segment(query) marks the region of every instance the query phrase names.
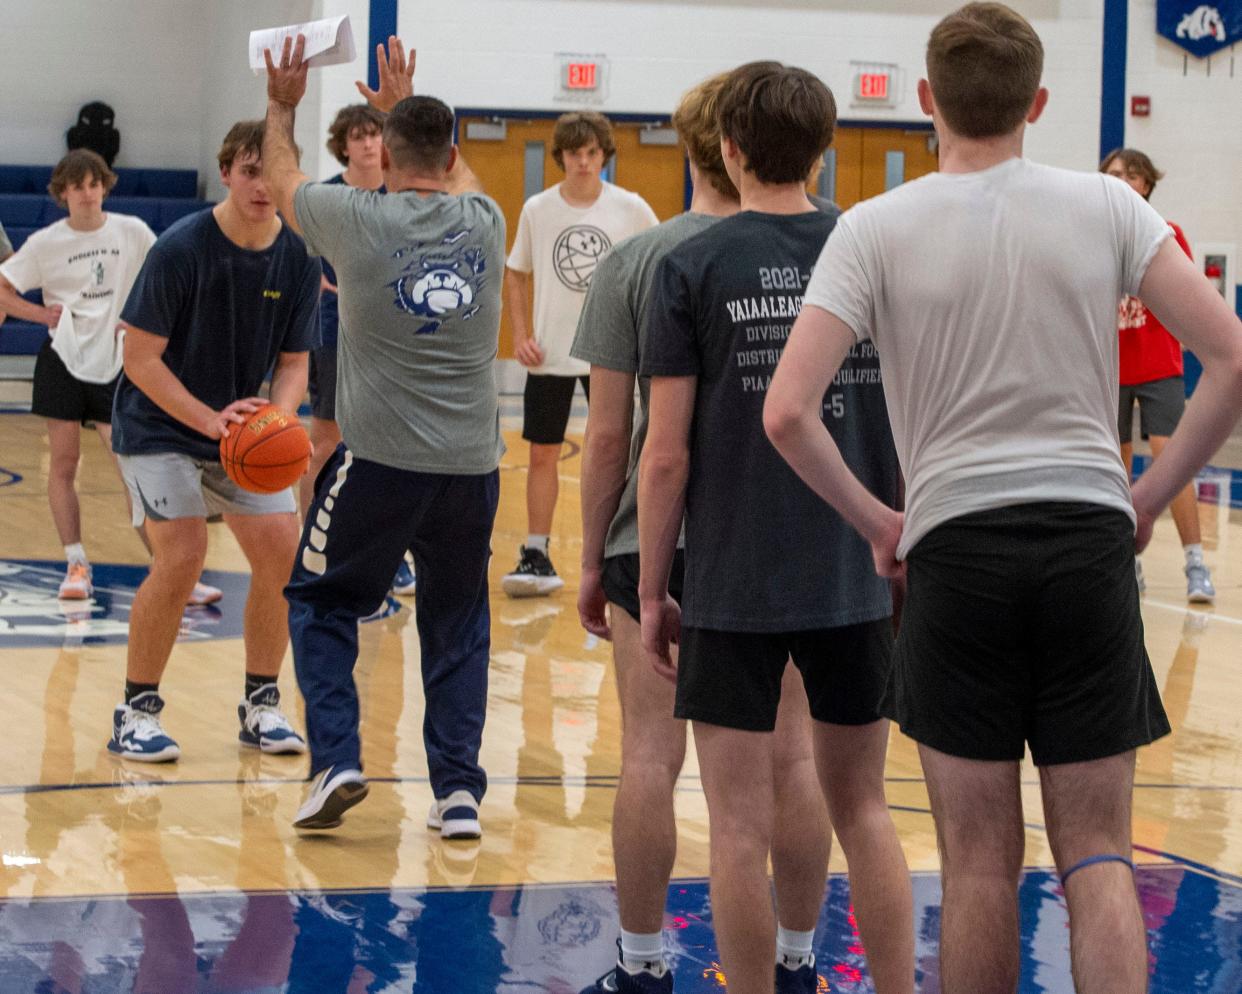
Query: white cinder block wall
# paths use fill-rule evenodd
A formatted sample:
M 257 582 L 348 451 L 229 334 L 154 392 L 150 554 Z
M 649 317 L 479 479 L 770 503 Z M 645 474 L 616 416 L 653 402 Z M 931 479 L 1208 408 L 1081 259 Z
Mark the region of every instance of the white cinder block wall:
M 554 52 L 569 51 L 609 55 L 612 72 L 606 111 L 668 113 L 683 90 L 703 76 L 745 60 L 768 57 L 803 65 L 821 74 L 837 92 L 843 118 L 921 120 L 914 95 L 927 33 L 955 0 L 784 0 L 780 2 L 619 0 L 400 0 L 399 25 L 402 36 L 420 51 L 417 87 L 460 106 L 551 110 L 560 107 L 553 99 Z M 245 68 L 245 39 L 251 28 L 349 12 L 360 51 L 356 65 L 316 70 L 297 127 L 307 174 L 324 178 L 337 168 L 322 148 L 327 124 L 340 105 L 357 99 L 352 81 L 365 75 L 369 0 L 115 0 L 95 5 L 69 0 L 42 0 L 6 7 L 5 37 L 11 40 L 0 68 L 0 162 L 52 163 L 64 150 L 64 135 L 81 103 L 97 97 L 114 104 L 123 138 L 118 164 L 199 168 L 208 196 L 220 195 L 213 157 L 221 135 L 232 120 L 263 113 L 263 83 Z M 1178 50 L 1154 35 L 1154 0 L 1131 0 L 1129 89 L 1153 96 L 1153 116 L 1147 122 L 1128 119 L 1128 140 L 1149 150 L 1170 174 L 1155 199 L 1160 209 L 1183 223 L 1194 240 L 1241 241 L 1242 133 L 1229 125 L 1242 109 L 1242 77 L 1228 78 L 1228 58 L 1215 60 L 1212 78 L 1194 60 L 1186 77 Z M 1034 21 L 1048 48 L 1046 80 L 1053 96 L 1044 119 L 1029 134 L 1028 153 L 1041 161 L 1089 170 L 1097 163 L 1103 0 L 1015 0 L 1015 6 Z M 896 63 L 903 68 L 898 105 L 890 111 L 850 107 L 850 60 Z
M 1155 33 L 1155 0 L 1130 0 L 1125 143 L 1146 152 L 1166 175 L 1151 200 L 1160 212 L 1183 227 L 1193 247 L 1211 242 L 1242 244 L 1242 127 L 1242 50 L 1235 57 L 1227 48 L 1209 61 L 1183 57 L 1184 50 Z M 1150 118 L 1129 117 L 1130 95 L 1149 95 L 1152 105 Z M 1241 282 L 1235 269 L 1234 281 Z
M 419 50 L 418 88 L 462 107 L 541 109 L 569 108 L 554 99 L 555 52 L 608 55 L 612 76 L 603 111 L 669 113 L 683 91 L 709 74 L 753 59 L 770 58 L 806 67 L 820 75 L 834 89 L 843 119 L 922 121 L 915 94 L 929 30 L 955 3 L 912 0 L 762 2 L 653 2 L 649 0 L 457 0 L 448 6 L 436 0 L 402 0 L 399 11 L 400 34 Z M 1094 167 L 1098 142 L 1103 0 L 1015 0 L 1014 6 L 1034 22 L 1048 49 L 1046 80 L 1054 95 L 1044 120 L 1031 134 L 1029 154 L 1046 162 L 1077 168 Z M 902 67 L 898 104 L 891 109 L 851 107 L 851 61 L 892 63 Z

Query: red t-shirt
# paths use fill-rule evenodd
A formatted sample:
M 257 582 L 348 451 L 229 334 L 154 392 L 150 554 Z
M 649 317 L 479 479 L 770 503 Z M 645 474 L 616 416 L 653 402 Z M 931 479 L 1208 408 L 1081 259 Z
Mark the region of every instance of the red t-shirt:
M 1119 317 L 1120 385 L 1127 386 L 1141 384 L 1176 376 L 1182 376 L 1184 371 L 1182 349 L 1180 344 L 1138 298 L 1126 295 L 1120 303 Z M 1189 257 L 1194 257 L 1181 229 L 1174 223 L 1168 222 L 1178 244 Z

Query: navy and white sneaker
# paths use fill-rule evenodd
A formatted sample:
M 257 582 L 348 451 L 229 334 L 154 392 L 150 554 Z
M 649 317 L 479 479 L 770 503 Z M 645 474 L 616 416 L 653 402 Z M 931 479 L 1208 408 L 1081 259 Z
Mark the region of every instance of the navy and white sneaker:
M 172 762 L 180 757 L 179 745 L 163 731 L 159 716 L 164 706 L 164 700 L 154 690 L 135 695 L 128 704 L 120 704 L 114 710 L 112 736 L 107 745 L 109 751 L 126 759 L 151 763 Z
M 662 961 L 646 963 L 637 971 L 631 972 L 620 962 L 620 943 L 618 939 L 618 962 L 611 970 L 600 977 L 591 985 L 581 990 L 580 994 L 673 994 L 673 974 Z
M 796 967 L 791 967 L 778 962 L 775 967 L 775 979 L 774 988 L 775 994 L 813 994 L 817 991 L 818 977 L 815 968 L 815 960 L 813 954 L 807 962 L 802 963 Z
M 334 828 L 339 826 L 346 811 L 360 802 L 368 795 L 369 787 L 361 771 L 355 767 L 342 764 L 336 764 L 323 770 L 314 778 L 307 798 L 298 811 L 293 824 L 295 828 L 313 830 Z
M 416 592 L 416 574 L 407 560 L 403 558 L 399 565 L 390 587 L 392 593 L 398 596 L 413 596 Z
M 454 791 L 445 798 L 433 801 L 427 819 L 427 827 L 439 831 L 443 839 L 456 840 L 480 839 L 481 835 L 481 827 L 478 815 L 478 803 L 468 791 L 461 789 Z
M 276 683 L 268 683 L 259 687 L 238 705 L 238 714 L 241 727 L 238 738 L 242 745 L 271 754 L 299 754 L 307 752 L 306 742 L 293 728 L 279 707 L 280 694 Z

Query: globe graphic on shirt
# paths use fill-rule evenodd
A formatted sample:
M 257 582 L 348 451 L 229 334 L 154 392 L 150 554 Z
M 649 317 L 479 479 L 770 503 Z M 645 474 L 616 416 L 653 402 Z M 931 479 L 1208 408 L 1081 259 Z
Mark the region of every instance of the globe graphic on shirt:
M 607 234 L 599 228 L 588 225 L 576 225 L 564 230 L 555 243 L 553 253 L 553 267 L 560 281 L 570 290 L 586 293 L 598 262 L 611 247 L 611 242 Z

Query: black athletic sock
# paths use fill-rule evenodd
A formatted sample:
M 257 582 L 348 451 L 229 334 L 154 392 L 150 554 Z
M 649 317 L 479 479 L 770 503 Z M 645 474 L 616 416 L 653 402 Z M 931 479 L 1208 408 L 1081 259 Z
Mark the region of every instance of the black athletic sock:
M 157 692 L 159 687 L 158 683 L 147 684 L 134 682 L 127 679 L 125 683 L 124 696 L 124 701 L 127 706 L 134 697 L 146 692 Z
M 245 673 L 245 697 L 248 700 L 253 692 L 266 685 L 273 684 L 277 682 L 275 677 L 271 676 Z

